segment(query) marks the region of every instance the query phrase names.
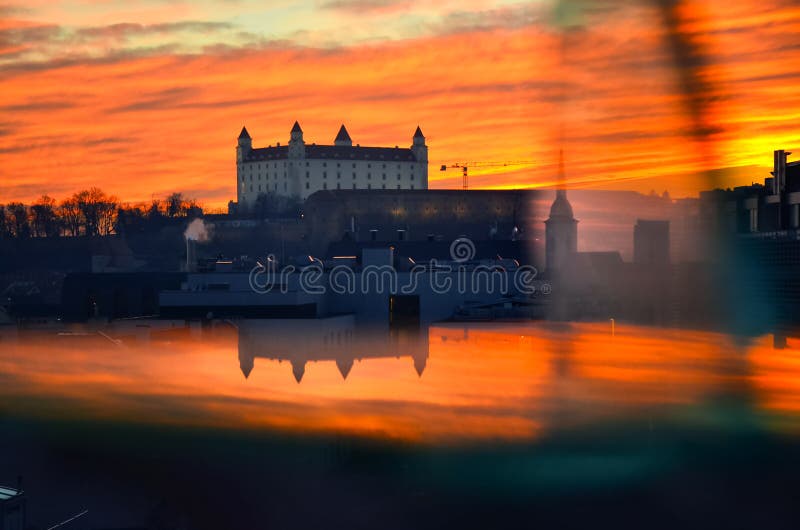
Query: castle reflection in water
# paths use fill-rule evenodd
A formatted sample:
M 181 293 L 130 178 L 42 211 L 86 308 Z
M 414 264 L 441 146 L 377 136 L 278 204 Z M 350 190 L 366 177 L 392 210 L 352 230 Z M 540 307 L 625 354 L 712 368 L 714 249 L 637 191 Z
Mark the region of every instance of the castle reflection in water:
M 238 352 L 241 371 L 247 379 L 253 370 L 256 358 L 290 362 L 294 376 L 298 383 L 303 379 L 307 363 L 334 362 L 343 378 L 347 379 L 356 361 L 384 358 L 411 359 L 418 375 L 422 376 L 426 366 L 429 352 L 428 329 L 416 327 L 408 328 L 390 328 L 386 326 L 356 326 L 355 319 L 352 314 L 315 320 L 313 326 L 304 320 L 243 320 L 238 323 Z

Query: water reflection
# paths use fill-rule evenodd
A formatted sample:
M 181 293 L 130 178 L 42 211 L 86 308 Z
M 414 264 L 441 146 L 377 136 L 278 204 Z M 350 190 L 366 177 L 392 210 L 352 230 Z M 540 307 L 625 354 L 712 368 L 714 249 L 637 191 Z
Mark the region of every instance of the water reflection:
M 336 432 L 443 444 L 482 439 L 530 439 L 567 429 L 627 418 L 653 422 L 667 415 L 695 414 L 693 421 L 718 421 L 718 417 L 703 417 L 696 406 L 724 401 L 751 412 L 764 427 L 795 431 L 800 423 L 800 364 L 792 338 L 782 349 L 774 349 L 771 335 L 743 343 L 723 334 L 618 325 L 613 337 L 607 324 L 444 324 L 417 331 L 357 330 L 349 316 L 321 320 L 221 323 L 207 329 L 155 322 L 63 333 L 4 332 L 0 344 L 0 412 L 8 416 L 100 419 L 153 424 L 192 425 L 265 430 Z
M 354 316 L 347 315 L 318 320 L 312 326 L 303 320 L 243 321 L 238 324 L 238 351 L 241 371 L 247 379 L 254 368 L 255 358 L 261 358 L 281 362 L 286 361 L 290 362 L 295 380 L 300 383 L 305 373 L 305 364 L 330 361 L 335 363 L 343 379 L 347 378 L 355 362 L 374 359 L 411 357 L 417 374 L 421 377 L 426 365 L 428 356 L 428 329 L 394 329 L 375 327 L 356 326 Z

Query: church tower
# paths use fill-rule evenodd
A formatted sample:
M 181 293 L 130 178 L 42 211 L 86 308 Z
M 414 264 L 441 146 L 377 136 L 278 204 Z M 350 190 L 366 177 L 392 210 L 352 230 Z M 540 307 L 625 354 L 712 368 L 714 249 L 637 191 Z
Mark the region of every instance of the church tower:
M 577 227 L 578 221 L 574 218 L 572 208 L 567 198 L 566 190 L 560 189 L 556 191 L 556 197 L 551 207 L 549 218 L 545 221 L 546 227 L 546 271 L 551 274 L 562 271 L 577 251 Z

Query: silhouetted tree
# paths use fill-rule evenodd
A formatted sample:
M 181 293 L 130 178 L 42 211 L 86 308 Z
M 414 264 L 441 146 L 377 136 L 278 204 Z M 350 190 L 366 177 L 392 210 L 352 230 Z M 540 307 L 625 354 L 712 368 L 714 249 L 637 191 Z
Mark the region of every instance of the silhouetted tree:
M 65 234 L 73 237 L 80 235 L 80 230 L 83 223 L 83 219 L 81 209 L 75 196 L 64 200 L 63 199 L 58 209 L 58 214 Z
M 156 220 L 164 216 L 162 210 L 161 201 L 157 199 L 153 199 L 150 206 L 148 210 L 148 218 L 151 220 Z
M 171 194 L 164 200 L 163 205 L 164 214 L 168 217 L 173 218 L 177 217 L 196 216 L 202 215 L 202 210 L 194 199 L 186 199 L 181 192 L 176 192 Z
M 292 217 L 299 215 L 300 207 L 300 201 L 291 197 L 280 196 L 271 192 L 263 192 L 258 194 L 253 204 L 247 213 L 251 217 L 259 219 L 263 219 L 273 217 Z
M 8 220 L 7 211 L 5 205 L 0 205 L 0 239 L 5 238 L 10 236 L 10 231 L 8 227 Z
M 37 237 L 58 237 L 60 230 L 60 222 L 57 214 L 56 201 L 47 195 L 43 195 L 39 200 L 30 207 L 30 216 L 33 234 Z
M 185 215 L 184 202 L 185 202 L 183 196 L 180 192 L 176 192 L 169 195 L 165 201 L 165 206 L 166 212 L 165 212 L 168 217 L 176 217 L 180 216 Z
M 29 214 L 27 206 L 19 202 L 15 202 L 7 204 L 7 213 L 9 220 L 10 231 L 12 236 L 18 238 L 26 238 L 30 236 L 30 231 Z
M 107 196 L 103 191 L 93 186 L 91 189 L 79 192 L 73 196 L 77 203 L 82 215 L 84 226 L 84 233 L 89 236 L 106 235 L 113 233 L 118 203 L 118 199 L 113 196 Z

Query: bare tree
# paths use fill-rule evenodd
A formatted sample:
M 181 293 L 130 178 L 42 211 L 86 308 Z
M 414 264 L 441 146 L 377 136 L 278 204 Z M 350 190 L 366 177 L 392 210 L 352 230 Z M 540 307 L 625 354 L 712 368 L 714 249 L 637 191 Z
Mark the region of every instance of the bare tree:
M 83 218 L 85 234 L 89 236 L 103 235 L 107 235 L 113 232 L 119 199 L 113 196 L 107 196 L 103 191 L 95 187 L 93 187 L 88 190 L 84 190 L 74 195 L 73 197 L 77 203 Z
M 114 196 L 104 196 L 104 199 L 98 203 L 98 222 L 97 226 L 99 235 L 109 235 L 113 233 L 116 225 L 116 221 L 119 209 L 119 200 Z
M 30 231 L 29 214 L 27 206 L 19 202 L 16 202 L 7 204 L 7 209 L 9 216 L 10 225 L 12 235 L 17 238 L 25 238 L 30 236 Z
M 7 210 L 5 206 L 0 204 L 0 239 L 10 236 L 10 232 L 8 224 L 8 215 Z
M 166 215 L 169 217 L 176 217 L 185 215 L 184 200 L 183 195 L 179 192 L 175 192 L 168 196 L 165 202 Z
M 56 210 L 56 200 L 44 194 L 40 199 L 30 207 L 30 216 L 33 234 L 35 237 L 57 237 L 59 234 L 59 222 Z
M 58 211 L 60 220 L 66 234 L 74 237 L 80 235 L 80 229 L 83 223 L 83 216 L 77 200 L 74 196 L 61 202 Z

